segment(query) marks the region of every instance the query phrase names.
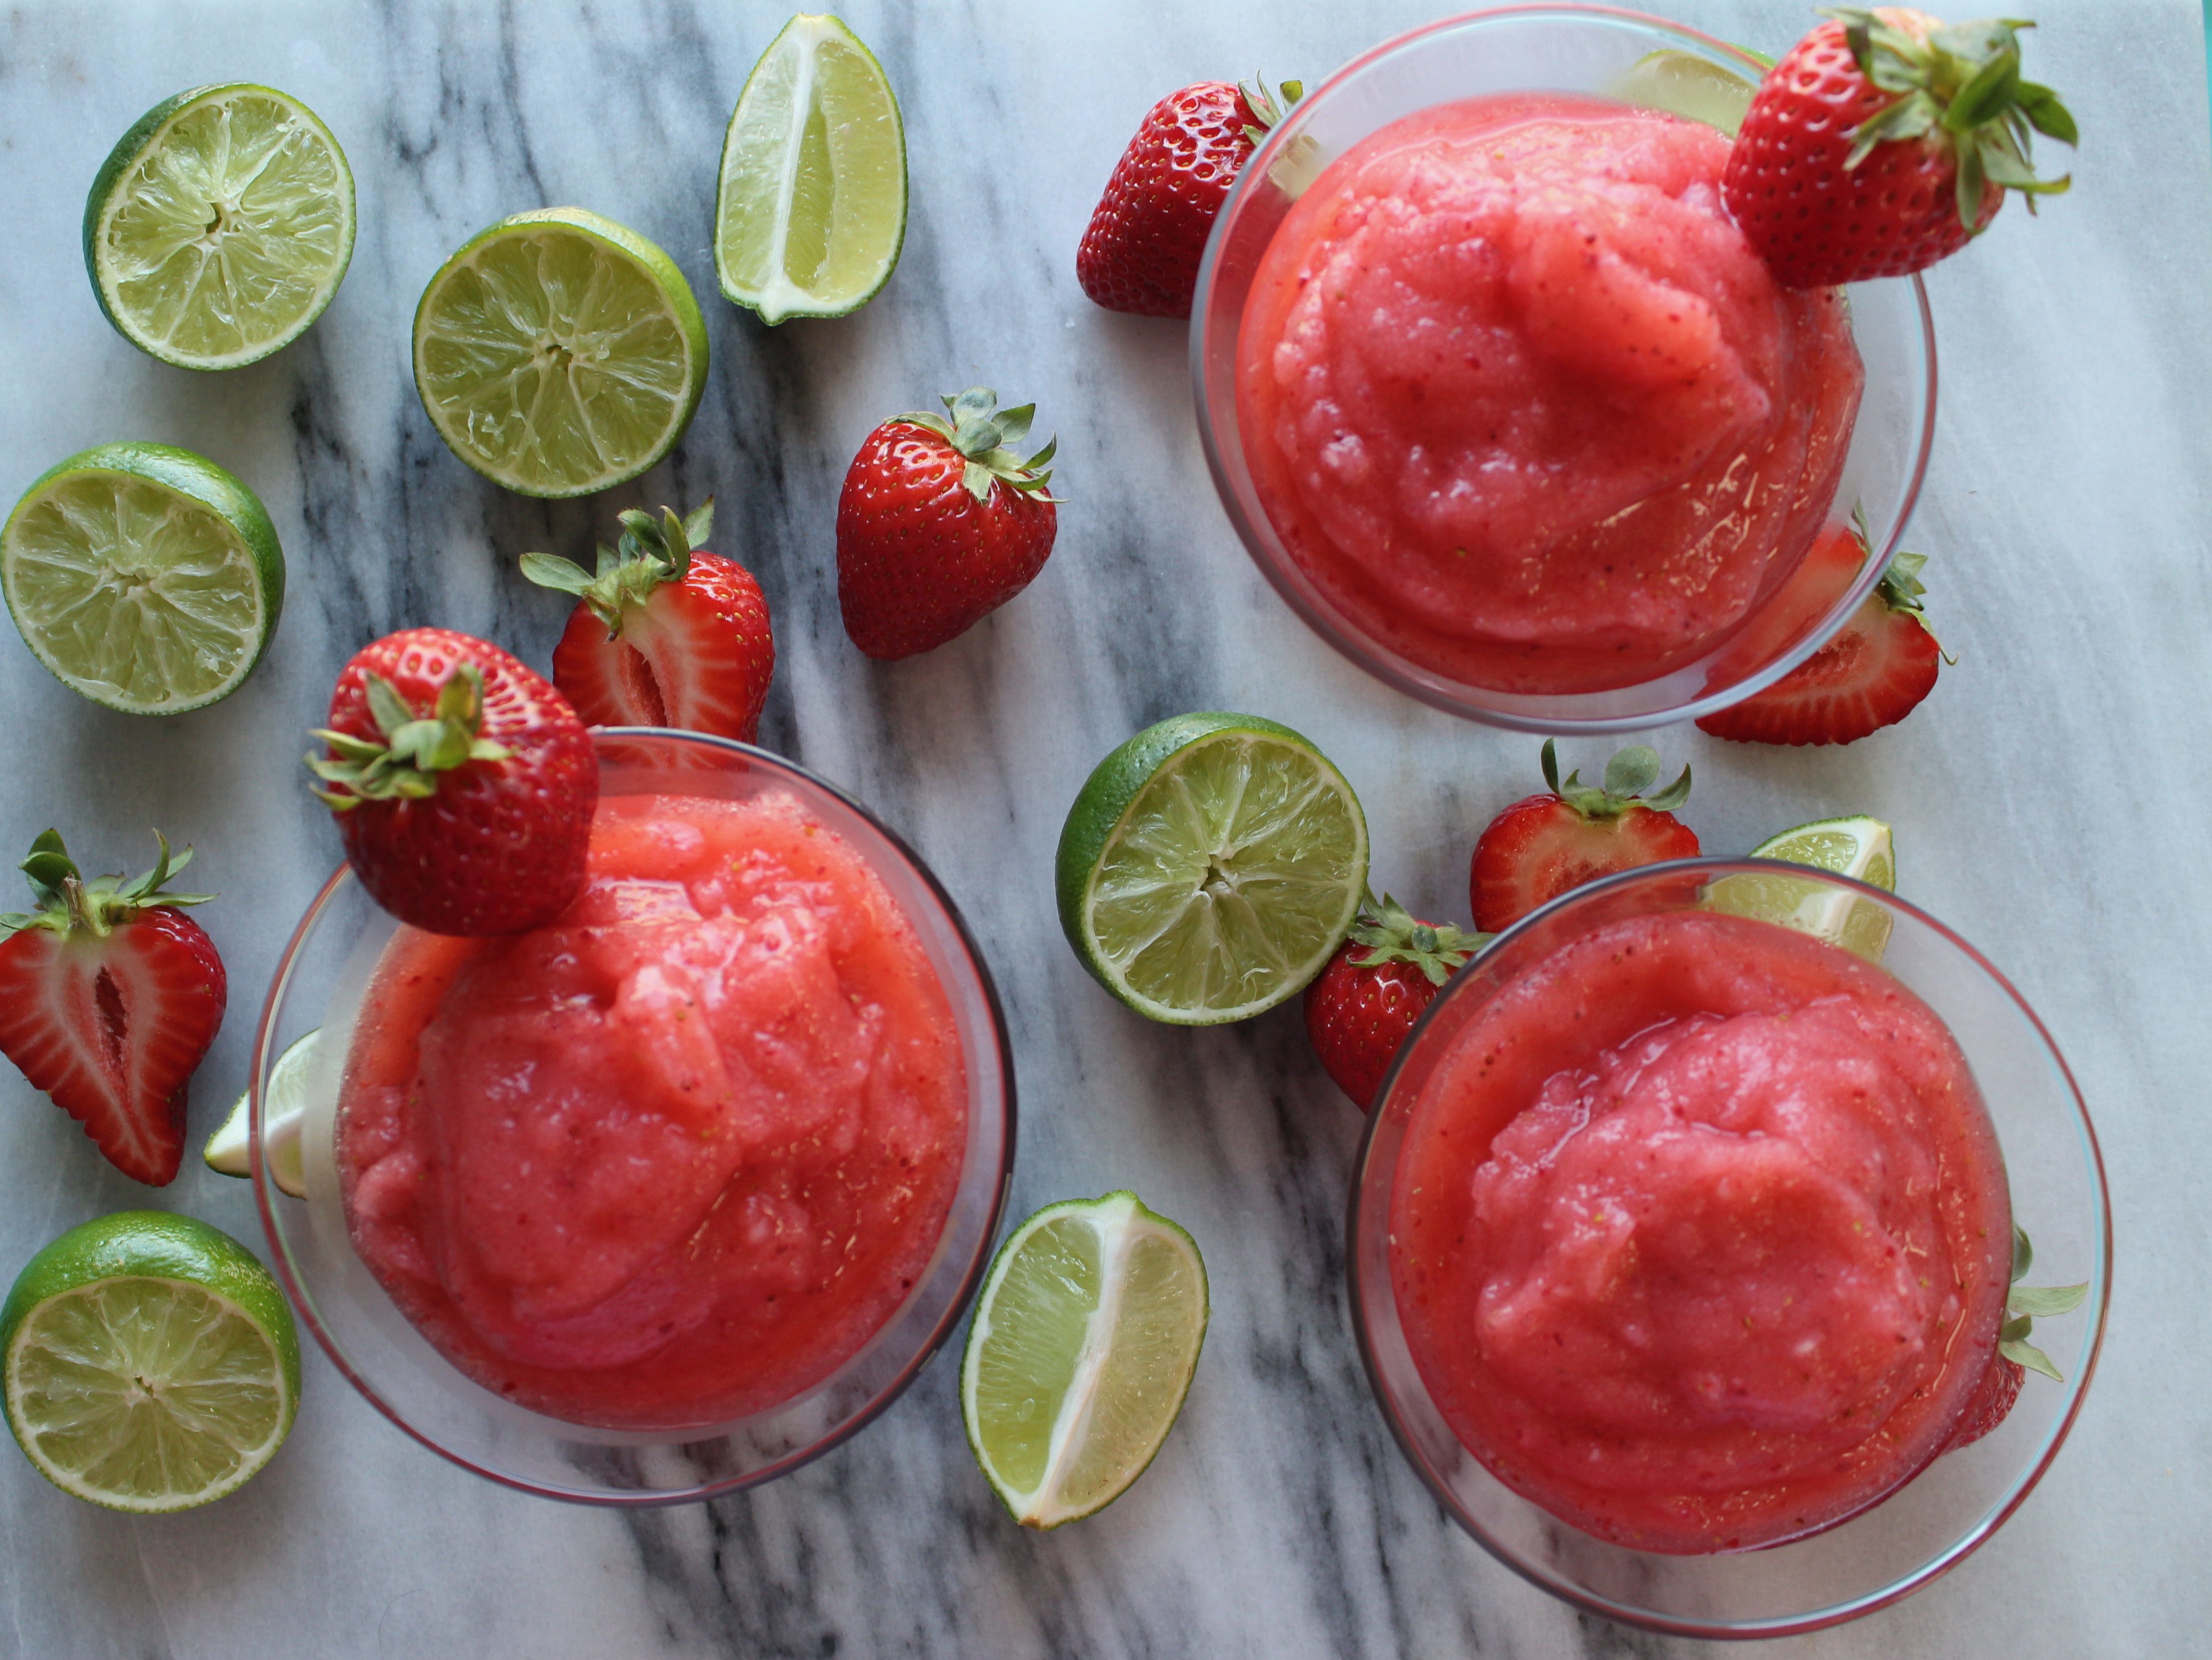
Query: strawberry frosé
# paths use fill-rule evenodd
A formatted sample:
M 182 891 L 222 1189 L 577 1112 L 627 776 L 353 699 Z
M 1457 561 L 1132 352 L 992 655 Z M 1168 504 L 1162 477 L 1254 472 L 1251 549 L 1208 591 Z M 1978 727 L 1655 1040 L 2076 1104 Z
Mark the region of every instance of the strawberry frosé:
M 1261 257 L 1240 325 L 1237 377 L 1238 418 L 1255 490 L 1293 561 L 1351 622 L 1407 659 L 1462 684 L 1521 694 L 1573 694 L 1640 683 L 1697 661 L 1728 639 L 1783 583 L 1829 518 L 1864 379 L 1841 293 L 1780 288 L 1721 204 L 1728 139 L 1695 121 L 1558 94 L 1471 99 L 1418 112 L 1374 133 L 1328 167 L 1295 204 Z
M 552 925 L 509 938 L 458 940 L 403 929 L 387 948 L 365 998 L 341 1086 L 337 1151 L 348 1226 L 356 1251 L 410 1321 L 468 1377 L 521 1404 L 577 1423 L 640 1429 L 715 1424 L 780 1405 L 832 1373 L 890 1319 L 932 1257 L 957 1188 L 966 1141 L 966 1074 L 954 1015 L 913 926 L 854 846 L 781 791 L 734 803 L 685 797 L 608 797 L 596 810 L 584 893 Z
M 1499 990 L 1455 1035 L 1413 1106 L 1392 1199 L 1390 1276 L 1412 1356 L 1452 1432 L 1502 1481 L 1577 1528 L 1626 1546 L 1678 1554 L 1747 1548 L 1807 1535 L 1864 1509 L 1909 1479 L 1942 1451 L 1972 1397 L 1997 1341 L 2010 1269 L 2010 1203 L 1996 1138 L 1964 1057 L 1938 1017 L 1891 976 L 1833 946 L 1762 921 L 1692 912 L 1611 923 L 1563 946 Z

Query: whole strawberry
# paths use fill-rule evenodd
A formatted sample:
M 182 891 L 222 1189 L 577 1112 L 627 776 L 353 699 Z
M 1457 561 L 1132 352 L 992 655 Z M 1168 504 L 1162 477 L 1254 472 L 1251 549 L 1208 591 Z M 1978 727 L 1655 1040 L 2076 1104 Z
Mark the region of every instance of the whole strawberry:
M 1149 112 L 1111 174 L 1079 248 L 1076 272 L 1086 294 L 1103 307 L 1140 315 L 1189 318 L 1202 254 L 1218 211 L 1246 159 L 1303 91 L 1299 82 L 1283 82 L 1279 105 L 1261 84 L 1250 89 L 1219 81 L 1191 85 L 1163 99 Z
M 659 522 L 634 509 L 619 515 L 623 530 L 616 548 L 599 547 L 595 573 L 562 558 L 534 553 L 524 554 L 520 569 L 532 583 L 580 597 L 553 656 L 553 682 L 586 724 L 671 727 L 753 742 L 775 664 L 769 609 L 757 582 L 742 564 L 696 547 L 712 532 L 712 499 L 685 519 L 664 506 Z
M 167 893 L 163 885 L 192 857 L 190 846 L 174 858 L 157 831 L 160 855 L 153 869 L 136 878 L 82 878 L 57 831 L 39 835 L 22 864 L 37 903 L 33 912 L 0 916 L 0 1047 L 30 1081 L 75 1118 L 112 1163 L 135 1179 L 158 1187 L 174 1179 L 182 1160 L 188 1080 L 216 1035 L 226 1006 L 228 977 L 207 934 L 179 907 L 205 903 L 212 895 Z
M 1454 927 L 1419 922 L 1387 894 L 1378 910 L 1370 902 L 1339 950 L 1304 993 L 1304 1011 L 1310 1041 L 1328 1075 L 1358 1108 L 1371 1110 L 1376 1092 L 1406 1038 L 1447 979 L 1486 941 Z
M 1524 798 L 1501 811 L 1485 829 L 1474 851 L 1469 877 L 1474 924 L 1485 932 L 1500 932 L 1550 900 L 1584 883 L 1625 869 L 1699 854 L 1697 835 L 1672 815 L 1690 794 L 1691 773 L 1688 767 L 1667 788 L 1650 794 L 1661 772 L 1657 753 L 1641 744 L 1623 749 L 1610 758 L 1602 788 L 1581 784 L 1577 772 L 1559 781 L 1554 742 L 1547 739 L 1540 760 L 1548 791 Z
M 951 418 L 920 412 L 896 416 L 870 433 L 848 471 L 836 517 L 838 591 L 844 625 L 855 645 L 871 657 L 887 660 L 914 655 L 948 642 L 1022 591 L 1042 568 L 1055 538 L 1057 500 L 1048 492 L 1052 441 L 1023 462 L 1013 452 L 1029 436 L 1034 405 L 995 412 L 995 394 L 988 388 L 973 388 L 943 401 Z
M 1922 603 L 1923 555 L 1901 552 L 1894 556 L 1877 588 L 1859 606 L 1840 631 L 1805 662 L 1766 689 L 1736 705 L 1697 719 L 1699 729 L 1722 739 L 1782 745 L 1846 744 L 1903 719 L 1929 695 L 1938 679 L 1942 650 L 1925 621 Z
M 2021 79 L 2018 20 L 1990 20 L 1948 27 L 1921 12 L 1899 8 L 1838 7 L 1766 74 L 1741 124 L 1723 178 L 1727 208 L 1779 282 L 1796 288 L 1825 287 L 1917 272 L 1956 251 L 1995 217 L 2008 188 L 2033 197 L 2065 191 L 2069 179 L 2038 179 L 2029 156 L 2035 131 L 2072 146 L 2078 137 L 2072 117 L 2051 89 Z
M 597 761 L 581 722 L 559 691 L 501 648 L 453 630 L 419 627 L 389 635 L 361 650 L 342 669 L 331 698 L 328 727 L 315 733 L 330 752 L 307 760 L 321 785 L 313 791 L 334 810 L 353 870 L 375 900 L 400 921 L 434 933 L 473 936 L 519 932 L 551 922 L 580 891 L 598 787 Z

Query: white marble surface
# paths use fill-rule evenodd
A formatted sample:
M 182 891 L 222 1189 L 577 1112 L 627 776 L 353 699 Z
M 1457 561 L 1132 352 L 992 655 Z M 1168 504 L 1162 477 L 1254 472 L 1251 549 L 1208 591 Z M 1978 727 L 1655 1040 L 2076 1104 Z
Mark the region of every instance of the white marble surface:
M 1303 632 L 1243 558 L 1212 495 L 1192 428 L 1180 330 L 1094 311 L 1073 282 L 1073 249 L 1099 185 L 1150 100 L 1200 76 L 1317 73 L 1437 9 L 1436 0 L 1218 0 L 1213 5 L 855 0 L 847 15 L 886 62 L 908 115 L 915 213 L 902 264 L 884 295 L 855 318 L 765 330 L 717 298 L 705 239 L 720 131 L 748 66 L 785 15 L 772 0 L 542 0 L 511 4 L 53 2 L 0 11 L 0 498 L 78 447 L 130 435 L 185 444 L 239 472 L 267 501 L 289 554 L 283 627 L 255 677 L 225 705 L 173 720 L 113 716 L 67 693 L 0 629 L 0 853 L 53 822 L 97 869 L 143 863 L 150 824 L 197 845 L 234 1003 L 194 1091 L 194 1144 L 239 1088 L 260 993 L 289 927 L 337 852 L 296 760 L 338 663 L 373 634 L 428 621 L 481 632 L 543 662 L 565 608 L 514 574 L 526 547 L 579 553 L 621 506 L 719 494 L 720 546 L 759 572 L 783 653 L 764 741 L 856 790 L 915 839 L 969 912 L 1006 995 L 1025 1105 L 1015 1209 L 1127 1184 L 1194 1229 L 1213 1269 L 1216 1318 L 1185 1420 L 1149 1475 L 1109 1512 L 1045 1537 L 1009 1525 L 970 1463 L 946 1358 L 859 1439 L 785 1481 L 724 1503 L 624 1516 L 526 1499 L 453 1469 L 387 1427 L 313 1353 L 297 1433 L 274 1467 L 233 1499 L 185 1518 L 133 1521 L 78 1505 L 0 1455 L 0 1656 L 1668 1656 L 1694 1650 L 1581 1618 L 1509 1575 L 1452 1530 L 1397 1456 L 1359 1378 L 1341 1287 L 1343 1184 L 1360 1124 L 1311 1063 L 1291 1013 L 1197 1035 L 1127 1016 L 1080 973 L 1050 916 L 1049 857 L 1066 803 L 1095 759 L 1140 724 L 1194 706 L 1247 707 L 1291 722 L 1346 763 L 1374 825 L 1377 880 L 1431 913 L 1462 914 L 1467 851 L 1488 814 L 1532 786 L 1535 743 L 1455 723 L 1371 684 Z M 2045 0 L 2032 67 L 2069 94 L 2086 135 L 2074 197 L 2021 214 L 1930 278 L 1945 375 L 1933 470 L 1917 524 L 1943 637 L 1962 661 L 1907 724 L 1839 753 L 1772 753 L 1670 730 L 1656 741 L 1698 769 L 1689 821 L 1721 852 L 1815 815 L 1869 810 L 1896 824 L 1904 891 L 1981 943 L 2049 1020 L 2100 1121 L 2118 1215 L 2118 1288 L 2102 1369 L 2070 1444 L 2033 1499 L 1978 1557 L 1904 1606 L 1794 1645 L 1805 1655 L 2166 1656 L 2211 1652 L 2207 1206 L 2212 984 L 2206 478 L 2212 463 L 2212 208 L 2203 35 L 2190 0 Z M 688 271 L 710 318 L 714 377 L 691 433 L 659 474 L 597 502 L 551 508 L 503 494 L 459 465 L 432 435 L 407 379 L 407 318 L 428 274 L 465 235 L 508 211 L 564 202 L 605 211 L 664 243 Z M 347 284 L 318 326 L 276 359 L 216 379 L 160 367 L 112 334 L 94 306 L 78 252 L 82 191 L 116 135 L 178 86 L 264 79 L 309 100 L 346 144 L 360 185 L 361 236 Z M 1060 547 L 1032 590 L 957 644 L 908 664 L 872 666 L 845 642 L 833 600 L 832 503 L 844 463 L 874 420 L 978 380 L 1038 404 L 1064 455 Z M 0 1274 L 74 1222 L 150 1199 L 259 1239 L 248 1192 L 198 1167 L 152 1196 L 114 1172 L 9 1069 L 0 1079 Z M 1690 21 L 1778 51 L 1808 21 L 1796 0 L 1670 0 Z

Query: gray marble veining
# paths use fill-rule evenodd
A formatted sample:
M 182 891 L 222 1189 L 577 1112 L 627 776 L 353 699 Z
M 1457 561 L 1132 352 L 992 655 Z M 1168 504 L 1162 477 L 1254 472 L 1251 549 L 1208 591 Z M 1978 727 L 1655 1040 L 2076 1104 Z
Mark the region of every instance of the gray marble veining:
M 56 822 L 98 869 L 143 861 L 150 824 L 197 845 L 233 987 L 232 1015 L 194 1090 L 195 1143 L 235 1094 L 268 972 L 337 845 L 296 764 L 337 664 L 374 633 L 428 621 L 481 632 L 542 663 L 565 607 L 515 574 L 527 548 L 580 554 L 623 506 L 719 496 L 718 546 L 755 568 L 774 606 L 781 659 L 763 740 L 857 791 L 919 845 L 969 915 L 1006 997 L 1025 1104 L 1015 1209 L 1126 1184 L 1191 1227 L 1208 1254 L 1218 1306 L 1185 1420 L 1145 1481 L 1098 1518 L 1041 1537 L 1007 1524 L 970 1464 L 946 1358 L 855 1442 L 781 1483 L 720 1503 L 624 1517 L 522 1499 L 446 1466 L 380 1421 L 315 1354 L 292 1444 L 248 1489 L 199 1514 L 135 1521 L 81 1506 L 0 1455 L 0 1656 L 245 1660 L 265 1655 L 1352 1657 L 1683 1655 L 1696 1649 L 1583 1619 L 1517 1580 L 1451 1530 L 1395 1451 L 1358 1370 L 1342 1290 L 1343 1190 L 1359 1123 L 1310 1062 L 1292 1010 L 1212 1033 L 1158 1029 L 1118 1010 L 1080 972 L 1051 919 L 1049 857 L 1067 801 L 1097 758 L 1140 724 L 1192 707 L 1247 707 L 1292 723 L 1345 762 L 1371 817 L 1378 881 L 1430 914 L 1463 915 L 1467 852 L 1488 814 L 1534 786 L 1535 744 L 1427 712 L 1361 676 L 1299 627 L 1241 554 L 1211 493 L 1191 421 L 1182 330 L 1093 310 L 1073 282 L 1073 251 L 1099 185 L 1151 100 L 1200 76 L 1318 74 L 1441 8 L 1431 3 L 1019 5 L 1013 0 L 856 0 L 846 15 L 890 67 L 908 121 L 914 220 L 898 275 L 856 318 L 766 330 L 717 297 L 706 237 L 720 133 L 748 66 L 785 15 L 768 1 L 52 3 L 0 14 L 0 496 L 78 447 L 131 435 L 185 444 L 246 477 L 279 524 L 293 585 L 271 653 L 236 697 L 191 717 L 134 721 L 76 699 L 0 629 L 0 851 Z M 2031 1502 L 1979 1555 L 1902 1607 L 1794 1645 L 1804 1655 L 2168 1656 L 2212 1652 L 2202 1542 L 2212 1531 L 2206 1120 L 2212 986 L 2206 480 L 2212 468 L 2212 175 L 2199 14 L 2186 0 L 2049 0 L 2030 51 L 2087 134 L 2072 197 L 2002 219 L 1984 243 L 1931 276 L 1945 376 L 1934 465 L 1916 527 L 1943 638 L 1961 660 L 1911 722 L 1840 753 L 1722 746 L 1684 727 L 1654 740 L 1698 769 L 1688 818 L 1715 851 L 1824 814 L 1868 810 L 1896 824 L 1903 890 L 1982 945 L 2050 1021 L 2099 1118 L 2118 1215 L 2118 1285 L 2102 1371 L 2070 1443 Z M 550 506 L 503 494 L 454 462 L 428 428 L 407 376 L 408 319 L 424 281 L 453 245 L 506 212 L 563 202 L 595 208 L 660 241 L 685 269 L 710 318 L 713 379 L 690 434 L 654 476 L 593 502 Z M 314 330 L 276 359 L 216 379 L 162 367 L 112 335 L 94 306 L 77 250 L 82 192 L 112 140 L 143 108 L 180 85 L 264 79 L 306 98 L 346 144 L 360 186 L 361 237 L 346 286 Z M 1062 445 L 1060 547 L 1031 590 L 955 645 L 902 665 L 871 665 L 845 642 L 836 609 L 830 530 L 842 467 L 876 420 L 978 381 L 1037 406 Z M 11 1071 L 0 1072 L 0 1272 L 78 1220 L 149 1201 Z M 1795 0 L 1672 0 L 1686 21 L 1777 51 L 1808 21 Z M 249 1194 L 194 1163 L 151 1199 L 259 1239 Z

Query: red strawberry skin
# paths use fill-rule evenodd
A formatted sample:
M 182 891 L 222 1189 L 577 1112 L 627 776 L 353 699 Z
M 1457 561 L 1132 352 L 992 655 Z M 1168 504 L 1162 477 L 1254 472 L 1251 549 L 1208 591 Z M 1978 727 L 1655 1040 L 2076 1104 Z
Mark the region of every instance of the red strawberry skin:
M 1091 300 L 1107 309 L 1142 315 L 1186 318 L 1190 317 L 1200 264 L 1212 227 L 1239 170 L 1255 148 L 1243 130 L 1259 123 L 1239 88 L 1232 83 L 1205 81 L 1162 98 L 1147 114 L 1111 175 L 1080 244 L 1077 262 L 1078 280 Z
M 1891 609 L 1878 591 L 1865 600 L 1838 633 L 1803 663 L 1767 689 L 1729 708 L 1697 719 L 1698 729 L 1725 740 L 1783 745 L 1848 744 L 1902 719 L 1929 695 L 1938 681 L 1942 649 L 1929 631 L 1911 614 Z
M 1957 251 L 1996 215 L 2006 192 L 1995 187 L 1985 191 L 1978 224 L 1971 230 L 1959 217 L 1956 159 L 1934 138 L 1882 142 L 1854 168 L 1845 169 L 1856 127 L 1893 101 L 1864 76 L 1852 55 L 1841 21 L 1829 20 L 1810 32 L 1766 75 L 1747 113 L 1723 176 L 1723 198 L 1731 215 L 1779 282 L 1796 288 L 1826 287 L 1918 272 Z M 1924 14 L 1901 9 L 1878 9 L 1882 20 L 1923 39 L 1934 24 Z
M 112 1164 L 138 1181 L 158 1187 L 174 1179 L 182 1161 L 188 1080 L 216 1035 L 227 1002 L 227 977 L 220 957 L 204 930 L 179 910 L 158 906 L 113 927 L 105 936 L 26 927 L 0 940 L 0 1047 L 33 1084 L 78 1121 Z
M 849 468 L 840 495 L 836 530 L 840 605 L 848 634 L 862 652 L 878 660 L 897 660 L 947 643 L 1018 593 L 1039 573 L 1051 551 L 1057 527 L 1054 503 L 994 479 L 988 500 L 979 501 L 963 482 L 966 460 L 947 440 L 921 427 L 893 420 L 872 431 Z
M 1994 1352 L 1945 1450 L 1956 1451 L 1981 1439 L 1997 1428 L 2011 1411 L 2021 1388 L 2025 1374 L 2023 1366 Z
M 1369 946 L 1347 940 L 1304 993 L 1304 1013 L 1310 1041 L 1328 1075 L 1362 1111 L 1370 1111 L 1386 1073 L 1417 1021 L 1440 991 L 1417 966 L 1399 960 L 1368 965 Z
M 1580 885 L 1622 870 L 1699 854 L 1698 837 L 1670 813 L 1633 805 L 1614 816 L 1588 819 L 1554 793 L 1542 793 L 1522 799 L 1498 813 L 1480 837 L 1471 864 L 1470 896 L 1475 927 L 1486 932 L 1499 932 L 1543 905 Z
M 757 582 L 742 563 L 702 550 L 692 550 L 684 579 L 655 585 L 642 606 L 625 606 L 618 634 L 582 603 L 576 607 L 553 656 L 553 682 L 586 725 L 647 725 L 696 731 L 754 742 L 776 661 L 769 609 Z
M 484 681 L 482 735 L 514 752 L 505 760 L 470 762 L 438 776 L 436 792 L 422 799 L 365 801 L 336 815 L 349 862 L 373 898 L 401 921 L 434 933 L 473 936 L 520 932 L 551 922 L 580 890 L 598 786 L 597 763 L 583 724 L 555 687 L 498 646 L 454 631 L 418 627 L 387 636 L 364 648 L 340 671 L 325 724 L 332 730 L 373 741 L 380 736 L 365 692 L 369 673 L 388 679 L 416 715 L 429 714 L 445 682 L 465 663 L 477 666 Z

